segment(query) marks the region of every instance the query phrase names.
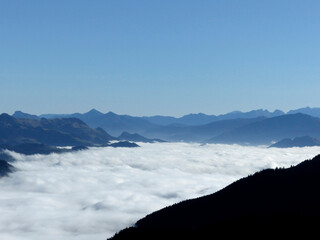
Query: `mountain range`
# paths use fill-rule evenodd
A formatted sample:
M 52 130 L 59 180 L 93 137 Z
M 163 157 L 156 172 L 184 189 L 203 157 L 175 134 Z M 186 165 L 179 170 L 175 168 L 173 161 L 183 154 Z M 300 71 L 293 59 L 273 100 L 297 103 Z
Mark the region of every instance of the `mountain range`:
M 210 143 L 240 144 L 257 145 L 269 144 L 273 141 L 278 141 L 284 138 L 291 138 L 308 135 L 314 137 L 320 137 L 320 119 L 304 114 L 298 113 L 296 114 L 291 114 L 279 116 L 280 117 L 269 118 L 249 124 L 240 127 L 227 132 L 221 134 L 209 140 Z
M 25 119 L 40 120 L 44 118 L 49 119 L 78 118 L 92 128 L 103 130 L 113 136 L 126 137 L 128 138 L 123 140 L 138 139 L 137 135 L 133 138 L 127 134 L 139 134 L 141 141 L 143 138 L 151 140 L 154 139 L 169 141 L 202 142 L 214 143 L 266 145 L 270 145 L 272 142 L 279 141 L 285 138 L 291 138 L 304 136 L 319 137 L 320 128 L 319 124 L 320 108 L 310 108 L 308 107 L 290 111 L 286 113 L 279 110 L 272 112 L 260 109 L 247 112 L 242 112 L 236 111 L 218 116 L 212 115 L 207 115 L 202 113 L 196 114 L 189 114 L 179 118 L 164 116 L 138 117 L 126 115 L 119 115 L 112 112 L 105 113 L 105 114 L 93 109 L 86 113 L 62 114 L 47 114 L 38 116 L 17 111 L 12 116 L 19 119 Z
M 175 141 L 198 142 L 207 142 L 207 140 L 213 137 L 221 134 L 255 122 L 258 122 L 264 119 L 264 117 L 260 117 L 256 118 L 252 118 L 234 119 L 215 121 L 208 124 L 191 126 L 179 125 L 158 126 L 147 130 L 142 135 L 152 138 L 158 138 L 163 139 L 169 141 Z
M 47 119 L 43 118 L 39 119 L 26 119 L 28 118 L 17 119 L 7 114 L 0 114 L 0 144 L 15 145 L 26 143 L 37 143 L 55 146 L 72 146 L 83 145 L 87 146 L 107 143 L 115 138 L 106 133 L 103 129 L 99 128 L 95 129 L 91 128 L 80 120 L 75 118 L 57 119 Z
M 179 118 L 164 116 L 160 116 L 144 117 L 142 118 L 154 123 L 160 125 L 180 124 L 185 125 L 192 125 L 190 126 L 208 124 L 215 121 L 246 118 L 274 117 L 286 114 L 282 111 L 276 109 L 274 112 L 270 112 L 267 110 L 259 109 L 257 110 L 253 110 L 248 112 L 234 111 L 229 113 L 216 116 L 217 115 L 207 115 L 202 113 L 194 114 L 190 114 L 183 116 Z
M 120 231 L 111 240 L 134 239 L 209 239 L 235 237 L 259 238 L 256 234 L 266 237 L 282 236 L 289 237 L 296 237 L 302 234 L 304 238 L 317 233 L 320 220 L 320 193 L 318 189 L 320 182 L 320 154 L 311 160 L 307 160 L 293 167 L 288 168 L 266 169 L 239 180 L 213 194 L 181 202 L 155 212 L 136 222 L 134 226 Z
M 315 117 L 319 117 L 320 119 L 320 108 L 314 108 L 306 107 L 304 108 L 300 108 L 295 110 L 291 110 L 286 113 L 288 114 L 292 114 L 301 113 Z
M 107 112 L 109 113 L 104 114 L 94 109 L 93 109 L 88 112 L 83 114 L 78 113 L 70 114 L 44 114 L 36 117 L 39 119 L 44 118 L 48 119 L 67 118 L 75 118 L 79 119 L 84 122 L 88 125 L 93 128 L 99 127 L 103 129 L 113 136 L 118 136 L 124 132 L 137 133 L 141 133 L 145 131 L 145 129 L 151 128 L 157 126 L 157 125 L 144 119 L 140 117 L 135 117 L 127 115 L 118 115 L 112 112 Z M 12 116 L 16 118 L 29 118 L 30 116 L 33 118 L 36 116 L 34 115 L 27 114 L 20 111 L 16 111 Z
M 185 115 L 179 118 L 168 116 L 161 116 L 139 117 L 127 115 L 119 115 L 112 112 L 102 113 L 95 109 L 93 109 L 86 113 L 60 114 L 43 114 L 38 116 L 26 113 L 17 110 L 12 116 L 16 118 L 28 118 L 37 119 L 45 118 L 49 119 L 62 118 L 78 118 L 93 128 L 100 127 L 107 131 L 110 135 L 117 136 L 123 132 L 138 133 L 142 133 L 145 131 L 154 127 L 171 125 L 176 126 L 192 126 L 209 124 L 209 123 L 217 121 L 243 118 L 274 117 L 286 114 L 282 111 L 278 110 L 271 112 L 267 110 L 260 109 L 247 112 L 234 111 L 229 113 L 216 116 L 217 115 L 207 115 L 202 113 Z

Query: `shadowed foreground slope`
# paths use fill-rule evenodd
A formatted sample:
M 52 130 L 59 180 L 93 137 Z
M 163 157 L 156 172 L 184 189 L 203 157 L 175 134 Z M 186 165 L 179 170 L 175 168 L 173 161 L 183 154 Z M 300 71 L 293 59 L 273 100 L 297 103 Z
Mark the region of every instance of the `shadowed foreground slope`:
M 138 221 L 134 227 L 128 228 L 115 235 L 112 239 L 213 239 L 220 236 L 232 236 L 253 237 L 255 232 L 262 236 L 270 236 L 277 235 L 290 236 L 314 234 L 318 232 L 316 225 L 320 224 L 320 154 L 311 160 L 307 160 L 294 167 L 283 169 L 267 169 L 237 181 L 223 189 L 213 194 L 199 198 L 182 202 L 153 213 Z

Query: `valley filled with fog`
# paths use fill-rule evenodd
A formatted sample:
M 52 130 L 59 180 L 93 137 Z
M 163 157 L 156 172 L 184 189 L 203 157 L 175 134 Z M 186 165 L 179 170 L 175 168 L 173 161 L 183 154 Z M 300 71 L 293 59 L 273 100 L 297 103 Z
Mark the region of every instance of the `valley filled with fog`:
M 187 143 L 139 143 L 140 148 L 91 148 L 86 150 L 61 154 L 39 155 L 26 156 L 12 152 L 9 153 L 17 160 L 11 164 L 19 170 L 0 180 L 0 239 L 15 240 L 63 239 L 70 240 L 106 239 L 118 231 L 133 224 L 139 219 L 156 210 L 183 200 L 210 194 L 243 177 L 265 168 L 288 167 L 315 156 L 320 152 L 320 147 L 291 148 L 285 149 L 233 145 L 211 144 L 204 145 Z

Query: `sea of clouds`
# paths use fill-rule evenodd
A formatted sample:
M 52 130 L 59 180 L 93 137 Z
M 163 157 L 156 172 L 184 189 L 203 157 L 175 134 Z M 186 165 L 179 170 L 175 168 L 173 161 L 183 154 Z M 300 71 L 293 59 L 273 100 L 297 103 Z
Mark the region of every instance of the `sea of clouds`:
M 164 207 L 183 200 L 197 197 L 212 193 L 240 178 L 265 168 L 288 167 L 304 160 L 309 159 L 320 153 L 320 147 L 314 147 L 282 149 L 261 147 L 253 147 L 233 145 L 173 143 L 155 143 L 151 144 L 139 143 L 140 148 L 93 148 L 72 153 L 28 156 L 10 152 L 16 161 L 12 163 L 18 170 L 9 176 L 0 179 L 0 239 L 13 240 L 54 240 L 58 239 L 71 240 L 104 240 L 123 228 L 131 225 L 147 214 Z

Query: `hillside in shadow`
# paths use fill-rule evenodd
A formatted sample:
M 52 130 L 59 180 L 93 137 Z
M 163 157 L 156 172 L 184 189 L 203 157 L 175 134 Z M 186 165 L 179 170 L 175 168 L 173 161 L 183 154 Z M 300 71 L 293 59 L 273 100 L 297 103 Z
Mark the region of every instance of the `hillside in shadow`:
M 290 237 L 300 235 L 305 237 L 309 234 L 314 234 L 318 232 L 316 225 L 320 222 L 320 193 L 319 189 L 320 179 L 320 154 L 311 160 L 307 160 L 293 167 L 285 169 L 269 169 L 263 170 L 233 183 L 216 193 L 195 199 L 184 201 L 153 213 L 138 221 L 134 227 L 127 228 L 114 236 L 112 240 L 125 239 L 213 239 L 220 237 L 239 236 L 243 237 L 266 236 L 283 236 Z

